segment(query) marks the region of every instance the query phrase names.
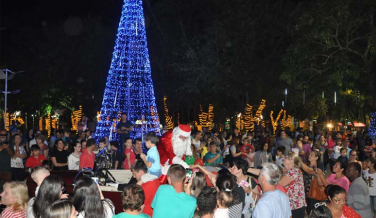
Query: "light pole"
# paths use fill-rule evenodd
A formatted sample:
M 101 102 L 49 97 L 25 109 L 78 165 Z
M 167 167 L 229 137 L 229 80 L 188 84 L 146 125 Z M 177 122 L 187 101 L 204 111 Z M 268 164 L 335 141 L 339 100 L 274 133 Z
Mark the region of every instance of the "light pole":
M 1 92 L 5 94 L 5 98 L 4 115 L 4 129 L 6 128 L 7 118 L 7 95 L 10 94 L 16 94 L 20 92 L 20 90 L 8 91 L 8 80 L 9 80 L 13 79 L 16 74 L 24 72 L 25 71 L 13 72 L 8 69 L 2 69 L 4 70 L 0 70 L 0 79 L 5 79 L 5 90 Z M 9 75 L 8 77 L 8 73 L 12 73 Z M 5 70 L 5 74 L 4 72 Z

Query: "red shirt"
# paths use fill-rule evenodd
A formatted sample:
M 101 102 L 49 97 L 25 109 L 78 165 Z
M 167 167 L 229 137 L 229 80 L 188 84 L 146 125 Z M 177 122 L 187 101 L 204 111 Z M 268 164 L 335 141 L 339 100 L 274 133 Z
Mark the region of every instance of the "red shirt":
M 93 153 L 92 151 L 90 155 L 87 149 L 85 149 L 80 157 L 80 161 L 79 168 L 82 169 L 83 167 L 88 168 L 94 169 L 94 165 L 95 157 L 94 151 Z
M 42 162 L 46 159 L 44 155 L 39 155 L 38 159 L 33 156 L 29 156 L 31 157 L 27 158 L 25 165 L 25 167 L 31 168 L 35 168 L 37 166 L 42 166 Z
M 144 190 L 145 196 L 144 206 L 145 205 L 143 212 L 151 217 L 152 217 L 153 211 L 151 204 L 153 200 L 158 188 L 160 185 L 159 179 L 155 179 L 155 180 L 142 184 L 142 189 Z

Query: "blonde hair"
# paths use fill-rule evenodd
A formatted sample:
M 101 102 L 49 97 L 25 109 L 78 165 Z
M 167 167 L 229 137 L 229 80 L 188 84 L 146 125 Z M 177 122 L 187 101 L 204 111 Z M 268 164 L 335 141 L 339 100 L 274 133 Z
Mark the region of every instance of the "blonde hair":
M 294 152 L 291 152 L 291 150 L 288 154 L 288 158 L 290 158 L 293 162 L 295 168 L 301 168 L 302 164 L 302 160 L 299 156 L 299 155 Z
M 217 200 L 220 205 L 220 206 L 228 208 L 232 206 L 233 206 L 234 202 L 234 196 L 232 192 L 228 190 L 229 191 L 219 191 L 217 194 Z
M 17 200 L 17 202 L 13 205 L 6 205 L 9 206 L 13 206 L 13 210 L 15 211 L 22 210 L 26 210 L 27 204 L 29 200 L 28 191 L 28 189 L 25 183 L 24 182 L 14 181 L 12 182 L 8 182 L 4 184 L 3 189 L 9 188 L 12 194 Z

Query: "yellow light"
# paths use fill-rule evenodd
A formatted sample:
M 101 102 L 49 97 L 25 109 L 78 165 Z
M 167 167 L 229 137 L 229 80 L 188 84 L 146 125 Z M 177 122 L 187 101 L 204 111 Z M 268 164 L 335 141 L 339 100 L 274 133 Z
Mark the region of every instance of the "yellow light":
M 328 125 L 327 123 L 327 127 L 330 129 L 334 127 L 333 126 L 330 122 Z

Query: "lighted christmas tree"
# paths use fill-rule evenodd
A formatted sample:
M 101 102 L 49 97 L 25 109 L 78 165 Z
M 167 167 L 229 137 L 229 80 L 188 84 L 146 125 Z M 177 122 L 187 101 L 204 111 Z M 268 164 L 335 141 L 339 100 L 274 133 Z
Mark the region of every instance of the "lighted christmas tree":
M 148 51 L 143 11 L 142 4 L 142 0 L 124 0 L 122 11 L 111 64 L 108 75 L 101 108 L 96 129 L 95 136 L 97 140 L 107 135 L 112 140 L 118 139 L 116 132 L 116 125 L 120 120 L 120 113 L 123 112 L 127 113 L 127 120 L 131 121 L 135 125 L 134 130 L 131 134 L 131 138 L 142 138 L 145 133 L 152 131 L 159 133 L 159 119 L 156 106 Z
M 372 139 L 374 143 L 375 142 L 376 134 L 376 112 L 372 112 L 374 113 L 371 113 L 371 120 L 369 130 L 369 135 Z

